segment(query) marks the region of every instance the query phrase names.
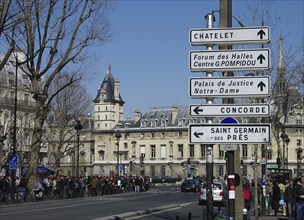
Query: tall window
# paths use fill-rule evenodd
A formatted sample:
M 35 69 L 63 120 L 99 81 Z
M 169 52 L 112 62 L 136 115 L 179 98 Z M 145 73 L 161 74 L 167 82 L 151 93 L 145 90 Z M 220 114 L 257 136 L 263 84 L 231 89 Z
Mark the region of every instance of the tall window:
M 166 158 L 166 145 L 161 145 L 161 158 Z
M 272 159 L 272 150 L 268 150 L 266 151 L 267 153 L 267 159 L 270 160 Z
M 219 157 L 224 157 L 224 151 L 220 150 L 220 145 L 219 147 Z
M 141 155 L 145 158 L 145 145 L 140 145 L 140 149 L 141 151 L 140 150 Z
M 166 176 L 166 167 L 167 166 L 163 165 L 161 167 L 161 176 Z
M 178 146 L 178 157 L 184 158 L 183 157 L 183 146 L 184 145 L 180 144 Z
M 248 148 L 247 144 L 242 144 L 242 157 L 247 157 L 248 155 Z
M 302 118 L 301 114 L 297 114 L 296 117 L 296 124 L 300 125 L 301 123 L 302 125 Z
M 156 174 L 155 170 L 155 166 L 150 166 L 150 168 L 151 176 L 155 176 Z
M 151 145 L 151 158 L 155 158 L 156 156 L 156 146 L 155 145 Z
M 202 145 L 201 143 L 200 148 L 201 157 L 205 158 L 206 156 L 206 145 Z
M 128 160 L 128 153 L 124 153 L 123 156 L 124 160 Z
M 190 144 L 192 145 L 189 145 L 189 151 L 190 155 L 189 153 L 190 158 L 194 158 L 194 145 Z
M 248 170 L 247 165 L 243 165 L 242 174 L 243 176 L 247 176 L 248 174 Z
M 219 176 L 222 176 L 223 178 L 224 174 L 224 166 L 223 165 L 219 165 L 218 169 L 219 173 Z
M 97 153 L 99 153 L 99 160 L 104 160 L 105 155 L 105 151 L 101 150 Z

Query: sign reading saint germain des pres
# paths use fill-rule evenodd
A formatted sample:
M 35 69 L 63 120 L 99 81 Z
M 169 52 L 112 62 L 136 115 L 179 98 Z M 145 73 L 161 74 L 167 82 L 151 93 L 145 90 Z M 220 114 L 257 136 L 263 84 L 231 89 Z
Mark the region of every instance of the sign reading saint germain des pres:
M 240 144 L 244 143 L 253 144 L 270 143 L 270 124 L 189 124 L 189 131 L 190 143 L 218 144 Z

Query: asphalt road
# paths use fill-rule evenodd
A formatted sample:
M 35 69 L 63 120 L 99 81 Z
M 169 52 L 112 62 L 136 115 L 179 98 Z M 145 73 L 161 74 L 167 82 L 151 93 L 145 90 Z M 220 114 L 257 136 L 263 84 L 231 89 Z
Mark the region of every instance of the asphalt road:
M 0 206 L 0 220 L 95 220 L 126 219 L 155 220 L 170 219 L 174 220 L 178 219 L 182 220 L 195 219 L 203 220 L 203 210 L 205 207 L 198 205 L 199 193 L 181 193 L 179 187 L 170 186 L 153 189 L 147 192 L 118 194 L 112 195 L 66 200 L 60 200 L 46 201 L 31 203 L 24 203 Z M 260 217 L 259 220 L 274 219 L 280 219 L 276 217 Z M 215 206 L 214 214 L 218 210 Z

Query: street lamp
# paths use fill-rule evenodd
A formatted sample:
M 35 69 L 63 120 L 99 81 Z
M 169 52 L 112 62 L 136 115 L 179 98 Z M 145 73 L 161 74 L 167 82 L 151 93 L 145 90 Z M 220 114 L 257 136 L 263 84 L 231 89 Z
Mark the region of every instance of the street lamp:
M 77 120 L 75 127 L 74 127 L 77 133 L 77 143 L 76 158 L 76 177 L 79 177 L 79 154 L 80 138 L 80 130 L 82 129 L 82 125 L 80 124 L 80 120 Z
M 119 141 L 121 137 L 121 135 L 118 129 L 116 133 L 115 132 L 115 137 L 117 141 L 116 146 L 117 144 L 117 176 L 119 176 L 119 169 L 120 171 L 119 162 Z
M 303 151 L 303 149 L 299 146 L 300 147 L 296 148 L 297 154 L 297 177 L 301 176 L 299 174 L 300 170 L 301 160 L 304 158 L 302 157 L 301 159 L 301 154 Z
M 288 170 L 288 146 L 288 145 L 290 141 L 289 136 L 286 134 L 284 129 L 282 129 L 282 133 L 281 136 L 280 136 L 283 142 L 283 158 L 284 168 L 286 168 L 286 166 Z M 287 150 L 286 157 L 285 159 L 285 156 L 285 145 Z

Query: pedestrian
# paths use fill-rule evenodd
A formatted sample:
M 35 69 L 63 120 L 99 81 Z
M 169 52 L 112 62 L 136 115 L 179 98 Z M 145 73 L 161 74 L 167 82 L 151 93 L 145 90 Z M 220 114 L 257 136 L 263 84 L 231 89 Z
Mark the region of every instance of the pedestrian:
M 138 176 L 136 176 L 134 181 L 135 189 L 134 191 L 137 192 L 141 191 L 140 190 L 140 180 Z
M 278 217 L 279 208 L 280 206 L 279 202 L 281 199 L 281 191 L 278 185 L 278 181 L 274 181 L 273 190 L 272 206 L 273 210 L 274 209 L 276 217 L 277 215 Z
M 294 179 L 292 178 L 288 181 L 288 185 L 285 189 L 284 196 L 284 200 L 287 205 L 287 211 L 289 219 L 293 219 L 293 218 L 295 215 L 295 211 L 296 197 L 294 196 L 294 192 L 293 192 L 295 189 L 294 183 Z
M 300 180 L 300 183 L 295 185 L 295 188 L 294 195 L 296 198 L 296 219 L 299 220 L 303 220 L 304 218 L 304 185 L 304 176 L 302 176 Z
M 244 180 L 243 183 L 243 192 L 244 202 L 244 206 L 247 210 L 247 220 L 250 220 L 250 207 L 252 199 L 252 196 L 250 190 L 250 185 L 249 181 Z

